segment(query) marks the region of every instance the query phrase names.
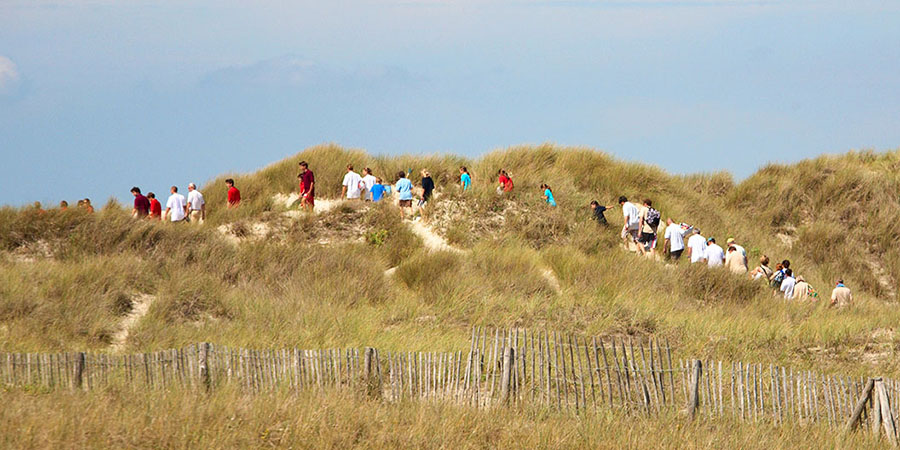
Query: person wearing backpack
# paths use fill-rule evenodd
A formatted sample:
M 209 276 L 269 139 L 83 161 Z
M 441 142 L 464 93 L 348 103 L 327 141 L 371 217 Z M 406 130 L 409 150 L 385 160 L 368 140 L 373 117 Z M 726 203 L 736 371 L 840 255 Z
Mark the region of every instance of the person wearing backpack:
M 645 199 L 639 213 L 639 232 L 640 230 L 639 241 L 640 244 L 639 249 L 642 254 L 652 253 L 655 247 L 655 243 L 657 235 L 657 231 L 660 221 L 660 213 L 652 207 L 652 201 L 649 199 Z
M 777 296 L 781 291 L 781 286 L 785 278 L 786 271 L 790 269 L 790 260 L 785 260 L 781 263 L 776 265 L 776 272 L 773 274 L 770 285 L 774 291 L 774 296 Z

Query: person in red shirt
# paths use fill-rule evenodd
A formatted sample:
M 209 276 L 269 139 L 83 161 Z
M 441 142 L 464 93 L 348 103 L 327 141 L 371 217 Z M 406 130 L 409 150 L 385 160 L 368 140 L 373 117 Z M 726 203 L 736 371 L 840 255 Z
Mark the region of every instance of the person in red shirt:
M 238 206 L 241 200 L 240 192 L 234 185 L 234 180 L 229 178 L 225 180 L 226 186 L 228 186 L 227 197 L 227 208 L 230 208 Z
M 150 205 L 150 212 L 148 218 L 151 220 L 162 220 L 162 211 L 160 202 L 156 198 L 155 194 L 153 192 L 149 192 L 146 197 L 149 199 Z
M 131 192 L 134 196 L 134 204 L 132 213 L 132 217 L 138 218 L 142 218 L 146 217 L 149 213 L 150 207 L 150 201 L 146 197 L 142 195 L 139 187 L 132 187 Z
M 498 193 L 509 192 L 513 190 L 513 183 L 511 179 L 505 170 L 501 169 L 498 172 L 498 177 L 499 185 L 497 189 Z
M 300 192 L 301 208 L 306 209 L 308 208 L 311 212 L 314 208 L 315 186 L 314 176 L 312 171 L 308 169 L 308 163 L 302 160 L 299 164 L 301 172 L 297 175 L 300 182 Z

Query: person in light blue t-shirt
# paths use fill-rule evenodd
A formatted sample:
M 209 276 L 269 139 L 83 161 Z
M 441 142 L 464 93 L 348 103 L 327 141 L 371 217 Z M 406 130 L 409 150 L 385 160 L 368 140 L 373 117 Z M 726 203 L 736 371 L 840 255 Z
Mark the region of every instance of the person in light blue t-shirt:
M 549 206 L 555 207 L 557 206 L 551 188 L 546 184 L 541 184 L 540 188 L 543 190 L 543 196 Z
M 471 177 L 468 172 L 467 167 L 463 166 L 459 168 L 460 172 L 460 181 L 463 191 L 467 191 L 471 185 Z
M 413 187 L 411 181 L 406 177 L 406 173 L 402 171 L 397 173 L 398 180 L 395 186 L 396 192 L 398 193 L 400 210 L 401 216 L 401 220 L 405 218 L 405 209 L 412 213 L 412 201 L 413 197 L 412 192 Z
M 382 183 L 382 178 L 376 178 L 375 183 L 370 189 L 370 194 L 371 192 L 373 202 L 379 202 L 384 197 L 385 193 L 385 187 Z

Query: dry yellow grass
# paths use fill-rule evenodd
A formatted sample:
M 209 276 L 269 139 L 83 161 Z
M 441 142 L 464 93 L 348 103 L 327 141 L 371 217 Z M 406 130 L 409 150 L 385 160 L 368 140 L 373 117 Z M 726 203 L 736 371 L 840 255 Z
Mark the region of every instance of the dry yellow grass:
M 101 393 L 64 393 L 42 394 L 11 392 L 3 393 L 4 407 L 0 412 L 0 445 L 9 448 L 335 448 L 762 448 L 875 448 L 888 446 L 862 433 L 846 437 L 816 426 L 778 427 L 737 423 L 727 419 L 687 421 L 678 414 L 652 416 L 628 415 L 606 409 L 576 416 L 539 409 L 505 409 L 481 410 L 436 403 L 415 402 L 387 404 L 344 393 L 330 392 L 298 396 L 283 391 L 249 396 L 224 390 L 208 395 L 178 392 L 137 392 L 112 390 Z
M 107 350 L 135 295 L 144 293 L 157 299 L 128 335 L 125 351 L 154 350 L 202 341 L 253 348 L 374 346 L 388 350 L 463 350 L 472 325 L 530 327 L 596 335 L 651 336 L 668 339 L 681 355 L 779 364 L 849 375 L 898 375 L 896 325 L 900 320 L 893 287 L 900 276 L 896 246 L 898 202 L 895 196 L 900 153 L 856 153 L 767 168 L 738 185 L 725 173 L 673 177 L 654 167 L 619 162 L 597 151 L 542 146 L 495 151 L 475 161 L 453 156 L 374 157 L 358 151 L 325 146 L 308 150 L 249 175 L 232 175 L 246 200 L 238 210 L 224 210 L 223 175 L 202 188 L 212 209 L 206 227 L 186 227 L 131 221 L 127 209 L 112 202 L 96 213 L 0 208 L 0 348 L 7 351 Z M 677 445 L 803 446 L 803 432 L 719 423 L 685 426 L 674 418 L 648 421 L 611 415 L 577 419 L 535 413 L 479 412 L 421 405 L 367 405 L 386 419 L 368 426 L 364 446 L 389 445 L 392 426 L 404 442 L 436 447 L 435 430 L 444 426 L 458 431 L 479 421 L 493 424 L 480 434 L 450 442 L 463 446 L 485 446 L 497 439 L 508 445 L 569 446 L 642 445 L 638 438 L 657 432 Z M 664 215 L 699 226 L 708 235 L 737 237 L 753 258 L 791 259 L 798 270 L 827 298 L 833 277 L 844 276 L 858 301 L 850 309 L 836 310 L 818 304 L 792 304 L 773 298 L 769 289 L 729 274 L 683 264 L 673 268 L 622 252 L 618 242 L 619 211 L 608 213 L 612 227 L 603 230 L 590 221 L 586 206 L 592 198 L 611 205 L 619 194 L 652 198 Z M 336 196 L 345 163 L 372 167 L 378 175 L 429 167 L 443 195 L 434 207 L 456 205 L 442 220 L 450 241 L 468 251 L 428 253 L 391 205 L 366 208 L 343 206 L 319 217 L 285 218 L 272 196 L 296 189 L 296 162 L 310 160 L 321 197 Z M 43 414 L 57 429 L 36 434 L 32 446 L 46 446 L 76 424 L 58 415 L 51 406 L 57 400 L 63 412 L 86 407 L 112 415 L 147 416 L 124 402 L 125 393 L 29 395 L 15 391 L 1 395 L 12 407 L 23 411 L 18 425 L 30 430 Z M 291 408 L 314 407 L 332 411 L 333 439 L 319 419 L 292 412 L 282 420 L 306 424 L 291 431 L 291 441 L 343 445 L 362 410 L 333 400 L 289 399 Z M 163 412 L 155 420 L 181 430 L 206 416 L 223 419 L 205 406 L 185 406 L 198 399 L 173 393 L 139 395 L 134 403 Z M 267 445 L 242 431 L 211 427 L 205 442 L 181 433 L 157 446 L 202 446 Z M 222 237 L 216 225 L 247 227 L 258 222 L 270 223 L 272 235 L 235 245 Z M 266 414 L 263 406 L 270 397 L 247 398 L 234 393 L 215 393 L 210 405 L 248 404 L 242 415 Z M 83 442 L 98 443 L 115 435 L 104 434 L 101 415 L 84 415 L 76 423 L 90 432 Z M 114 434 L 126 445 L 146 438 L 155 426 L 138 421 Z M 514 176 L 516 192 L 498 199 L 491 176 L 502 166 Z M 464 195 L 453 186 L 457 166 L 469 165 L 476 186 Z M 549 182 L 560 206 L 552 210 L 543 204 L 536 186 Z M 616 437 L 600 428 L 624 429 L 629 420 L 639 420 L 635 430 Z M 320 246 L 322 230 L 352 239 Z M 559 281 L 560 293 L 541 274 L 548 267 Z M 517 434 L 515 423 L 535 433 Z M 504 222 L 486 222 L 502 213 Z M 257 427 L 274 425 L 260 418 Z M 383 273 L 397 266 L 392 278 Z

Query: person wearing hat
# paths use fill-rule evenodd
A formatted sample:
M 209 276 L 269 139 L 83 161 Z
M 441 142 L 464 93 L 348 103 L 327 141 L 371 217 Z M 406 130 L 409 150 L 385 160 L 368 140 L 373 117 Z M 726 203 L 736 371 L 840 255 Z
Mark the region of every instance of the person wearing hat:
M 707 243 L 705 238 L 700 234 L 700 230 L 696 228 L 693 229 L 693 235 L 688 240 L 687 246 L 688 250 L 688 255 L 690 258 L 692 264 L 702 262 L 705 260 L 706 256 Z
M 807 300 L 809 297 L 809 285 L 802 276 L 797 275 L 796 279 L 796 283 L 793 290 L 793 300 Z
M 717 245 L 714 237 L 709 237 L 706 244 L 707 246 L 705 256 L 707 261 L 708 267 L 712 268 L 723 266 L 725 259 L 725 253 L 721 246 Z

